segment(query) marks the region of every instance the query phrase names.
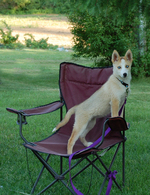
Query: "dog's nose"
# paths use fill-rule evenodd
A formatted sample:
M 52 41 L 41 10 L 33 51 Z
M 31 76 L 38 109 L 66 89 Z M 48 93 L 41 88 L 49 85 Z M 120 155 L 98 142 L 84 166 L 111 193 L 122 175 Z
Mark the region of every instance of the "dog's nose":
M 123 76 L 126 77 L 127 75 L 127 73 L 124 73 Z

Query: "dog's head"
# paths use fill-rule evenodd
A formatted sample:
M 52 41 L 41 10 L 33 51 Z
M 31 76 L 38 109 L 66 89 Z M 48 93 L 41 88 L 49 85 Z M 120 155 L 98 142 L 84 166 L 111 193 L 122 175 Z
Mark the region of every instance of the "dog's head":
M 114 71 L 115 76 L 118 76 L 124 79 L 128 77 L 131 72 L 131 67 L 133 59 L 131 50 L 129 49 L 126 53 L 124 57 L 120 57 L 119 53 L 115 50 L 113 52 L 112 56 L 112 60 Z

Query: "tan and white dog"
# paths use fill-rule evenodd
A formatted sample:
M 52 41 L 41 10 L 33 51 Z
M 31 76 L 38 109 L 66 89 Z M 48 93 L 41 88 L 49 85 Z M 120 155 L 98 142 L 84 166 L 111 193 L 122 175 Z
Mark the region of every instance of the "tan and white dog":
M 68 141 L 67 151 L 69 155 L 70 154 L 72 153 L 73 147 L 78 138 L 80 139 L 83 144 L 87 147 L 91 145 L 93 143 L 91 142 L 87 142 L 85 138 L 87 134 L 94 126 L 96 122 L 96 118 L 100 118 L 106 116 L 111 112 L 111 117 L 115 117 L 118 116 L 118 113 L 125 100 L 126 96 L 127 97 L 130 90 L 131 72 L 131 68 L 133 57 L 132 59 L 132 54 L 131 49 L 127 51 L 124 57 L 120 57 L 120 56 L 116 50 L 114 50 L 112 56 L 113 69 L 113 73 L 109 78 L 107 82 L 99 89 L 96 92 L 83 102 L 69 109 L 63 120 L 53 129 L 53 132 L 57 131 L 60 127 L 64 126 L 69 120 L 71 116 L 71 115 L 75 114 L 75 120 L 73 130 L 69 140 Z

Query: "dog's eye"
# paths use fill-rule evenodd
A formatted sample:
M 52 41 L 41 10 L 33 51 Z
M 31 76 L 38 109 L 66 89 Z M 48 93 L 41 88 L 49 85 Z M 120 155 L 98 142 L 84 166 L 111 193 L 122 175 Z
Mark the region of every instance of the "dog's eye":
M 119 69 L 121 69 L 121 66 L 116 67 Z
M 126 65 L 126 68 L 129 68 L 129 65 Z

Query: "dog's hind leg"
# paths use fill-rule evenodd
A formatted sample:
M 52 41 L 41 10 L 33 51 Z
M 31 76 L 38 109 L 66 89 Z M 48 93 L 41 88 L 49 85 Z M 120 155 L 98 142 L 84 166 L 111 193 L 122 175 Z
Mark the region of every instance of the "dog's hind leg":
M 78 128 L 75 124 L 71 135 L 68 141 L 67 149 L 67 153 L 70 154 L 72 154 L 73 150 L 73 147 L 75 143 L 78 139 L 81 134 L 82 134 L 85 129 L 87 125 L 84 125 L 81 127 L 78 126 Z
M 87 142 L 87 140 L 85 138 L 89 131 L 95 126 L 96 122 L 96 118 L 93 118 L 88 124 L 85 131 L 81 134 L 80 139 L 80 140 L 86 147 L 90 146 L 93 142 Z

